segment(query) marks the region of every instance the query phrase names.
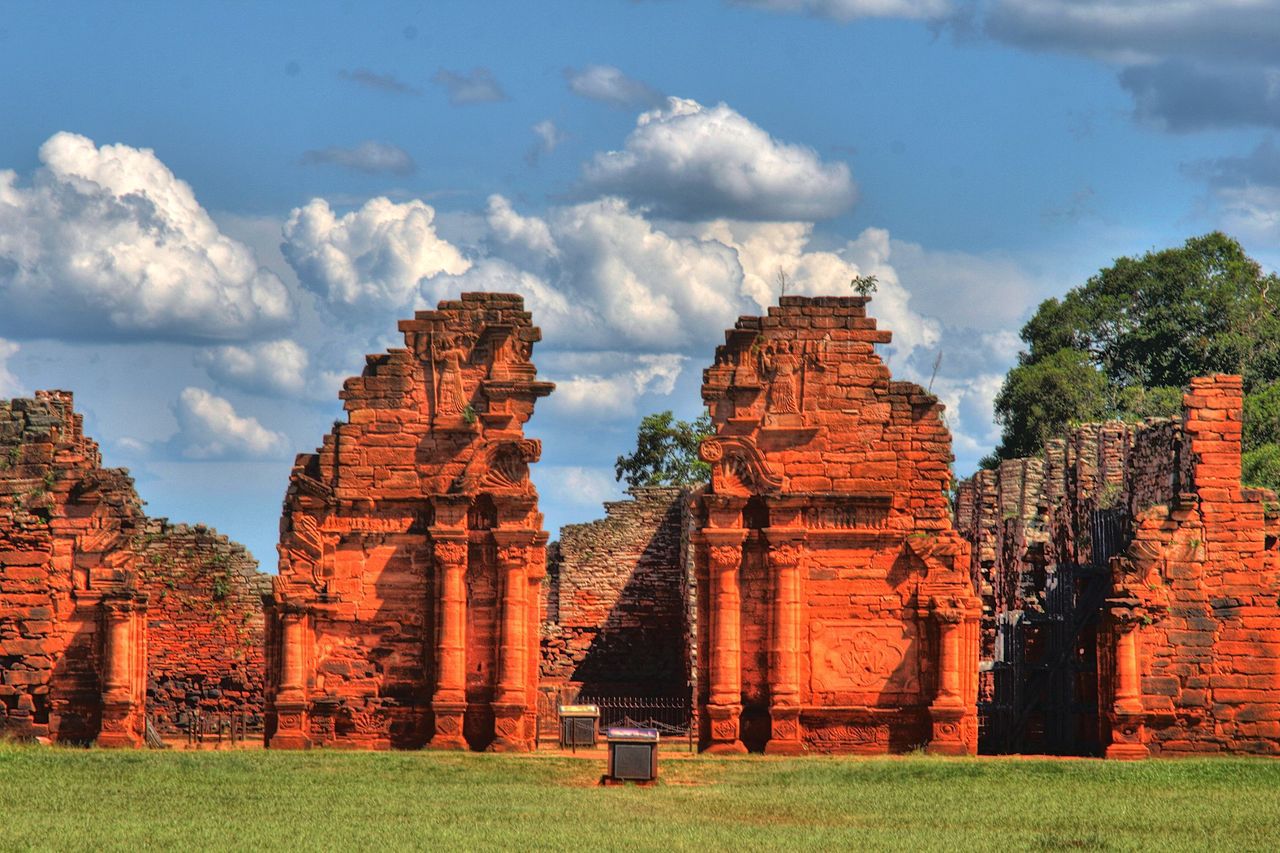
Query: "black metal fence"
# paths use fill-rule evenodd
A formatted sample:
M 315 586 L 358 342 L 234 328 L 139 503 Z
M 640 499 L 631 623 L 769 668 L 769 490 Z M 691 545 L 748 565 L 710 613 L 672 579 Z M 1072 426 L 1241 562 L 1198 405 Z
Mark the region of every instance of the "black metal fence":
M 251 724 L 259 722 L 256 714 L 252 715 L 245 712 L 206 712 L 198 710 L 189 714 L 186 720 L 186 741 L 189 747 L 212 744 L 219 748 L 224 745 L 231 746 L 245 743 L 252 733 L 257 740 L 261 735 L 261 726 Z
M 1041 608 L 1001 614 L 997 619 L 996 656 L 984 678 L 989 679 L 991 700 L 979 702 L 979 751 L 986 753 L 1041 753 L 1075 755 L 1099 754 L 1101 750 L 1097 682 L 1097 637 L 1100 618 L 1110 586 L 1109 560 L 1124 549 L 1129 533 L 1123 510 L 1095 510 L 1088 518 L 1089 549 L 1083 555 L 1090 561 L 1084 565 L 1058 564 L 1046 576 L 1039 592 Z
M 691 753 L 695 747 L 697 724 L 690 699 L 681 697 L 593 697 L 584 695 L 579 697 L 574 704 L 589 704 L 597 706 L 600 712 L 599 725 L 602 733 L 610 727 L 630 727 L 651 728 L 657 730 L 664 739 L 686 739 Z

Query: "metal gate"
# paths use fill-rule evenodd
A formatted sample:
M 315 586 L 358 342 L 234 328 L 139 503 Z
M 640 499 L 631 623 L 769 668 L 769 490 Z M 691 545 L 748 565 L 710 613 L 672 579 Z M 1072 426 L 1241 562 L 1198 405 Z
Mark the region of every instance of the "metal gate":
M 1040 598 L 1043 607 L 998 614 L 995 659 L 991 665 L 990 701 L 979 702 L 980 753 L 1033 753 L 1059 755 L 1098 755 L 1102 752 L 1097 684 L 1097 640 L 1099 620 L 1110 586 L 1109 559 L 1121 550 L 1126 534 L 1124 513 L 1119 510 L 1092 511 L 1088 520 L 1090 555 L 1087 565 L 1059 564 L 1046 574 Z

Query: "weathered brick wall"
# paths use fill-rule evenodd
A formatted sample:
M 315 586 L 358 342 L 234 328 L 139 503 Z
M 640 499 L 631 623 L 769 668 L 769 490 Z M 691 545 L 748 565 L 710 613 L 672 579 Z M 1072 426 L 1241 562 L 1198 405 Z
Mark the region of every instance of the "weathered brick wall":
M 540 617 L 538 589 L 546 570 L 546 536 L 527 468 L 540 457 L 540 444 L 522 434 L 537 400 L 554 387 L 537 379 L 530 353 L 541 335 L 517 294 L 467 293 L 399 324 L 406 346 L 367 357 L 363 374 L 347 380 L 341 393 L 348 420 L 336 424 L 316 453 L 299 455 L 290 479 L 281 526 L 281 558 L 267 630 L 267 729 L 271 746 L 294 747 L 329 743 L 363 747 L 422 746 L 521 749 L 532 745 L 535 729 Z
M 137 589 L 133 572 L 134 555 L 128 544 L 144 520 L 132 481 L 123 469 L 103 469 L 97 444 L 83 434 L 82 417 L 74 412 L 70 392 L 40 391 L 35 398 L 0 401 L 0 728 L 22 737 L 46 737 L 65 742 L 133 743 L 141 740 L 143 719 L 142 655 L 146 631 L 136 623 L 145 607 L 145 596 Z M 123 626 L 112 647 L 107 636 L 109 624 Z M 118 668 L 109 671 L 109 650 L 118 658 Z
M 263 577 L 245 549 L 210 530 L 148 519 L 125 469 L 102 469 L 99 447 L 85 434 L 68 392 L 42 390 L 35 398 L 0 401 L 0 710 L 0 727 L 20 736 L 46 737 L 69 742 L 138 743 L 141 739 L 143 718 L 151 715 L 162 732 L 171 732 L 180 707 L 227 708 L 231 705 L 261 713 Z M 118 654 L 129 658 L 111 686 L 111 624 L 122 623 Z
M 605 503 L 606 518 L 561 528 L 560 540 L 548 552 L 548 581 L 544 588 L 547 618 L 542 635 L 542 682 L 544 689 L 570 688 L 587 696 L 689 696 L 690 631 L 685 598 L 687 583 L 683 542 L 689 507 L 689 491 L 670 487 L 637 487 L 629 489 L 630 499 Z
M 698 701 L 703 710 L 703 745 L 714 751 L 898 751 L 926 744 L 933 750 L 963 752 L 975 749 L 979 601 L 970 589 L 968 545 L 953 531 L 949 503 L 951 447 L 938 400 L 913 383 L 894 382 L 873 347 L 891 340 L 866 314 L 864 298 L 785 297 L 763 317 L 740 317 L 704 374 L 703 394 L 717 430 L 702 446 L 702 457 L 712 465 L 712 483 L 698 503 Z
M 1004 516 L 993 531 L 990 506 L 1007 507 L 1023 500 L 1017 472 L 1026 469 L 1027 460 L 1004 461 L 998 472 L 983 472 L 960 486 L 956 524 L 973 545 L 974 577 L 994 591 L 983 632 L 993 636 L 998 616 L 1044 608 L 1048 573 L 1063 565 L 1104 565 L 1110 590 L 1090 638 L 1096 635 L 1100 741 L 1111 756 L 1126 757 L 1165 752 L 1214 751 L 1280 752 L 1280 616 L 1276 540 L 1280 511 L 1271 492 L 1240 487 L 1242 392 L 1239 377 L 1218 376 L 1195 379 L 1185 397 L 1182 419 L 1084 425 L 1046 446 L 1043 482 L 1034 515 Z M 1098 510 L 1110 510 L 1119 525 L 1120 542 L 1108 545 L 1090 540 Z M 1118 544 L 1109 566 L 1103 558 Z
M 189 730 L 194 714 L 237 714 L 250 729 L 260 728 L 263 710 L 264 644 L 262 596 L 270 592 L 270 576 L 257 571 L 258 563 L 243 546 L 202 525 L 170 524 L 164 519 L 148 519 L 135 540 L 139 584 L 149 596 L 148 621 L 147 712 L 158 732 L 170 735 Z

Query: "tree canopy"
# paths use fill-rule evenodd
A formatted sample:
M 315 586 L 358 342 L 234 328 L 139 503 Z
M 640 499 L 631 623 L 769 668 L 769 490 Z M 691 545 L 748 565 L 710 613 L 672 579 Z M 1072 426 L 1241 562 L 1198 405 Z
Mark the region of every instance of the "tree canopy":
M 995 400 L 995 415 L 1002 428 L 1001 444 L 985 463 L 1037 453 L 1045 441 L 1073 423 L 1110 418 L 1129 419 L 1178 413 L 1182 388 L 1195 376 L 1217 373 L 1242 374 L 1246 390 L 1245 443 L 1247 471 L 1276 472 L 1280 446 L 1280 280 L 1248 256 L 1238 242 L 1218 231 L 1187 240 L 1182 247 L 1150 252 L 1139 258 L 1122 257 L 1061 298 L 1045 300 L 1019 333 L 1026 346 Z M 1251 467 L 1248 455 L 1269 446 L 1276 448 L 1261 455 Z
M 672 410 L 646 415 L 638 427 L 636 449 L 632 454 L 618 456 L 615 465 L 616 480 L 625 479 L 630 486 L 691 485 L 705 482 L 710 479 L 710 467 L 698 458 L 698 448 L 702 439 L 714 432 L 709 413 L 705 413 L 691 422 L 674 418 Z

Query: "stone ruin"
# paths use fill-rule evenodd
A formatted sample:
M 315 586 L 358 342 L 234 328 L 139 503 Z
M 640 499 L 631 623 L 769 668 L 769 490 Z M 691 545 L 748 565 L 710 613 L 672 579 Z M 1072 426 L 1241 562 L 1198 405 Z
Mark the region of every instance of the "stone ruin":
M 1009 460 L 960 484 L 957 505 L 958 526 L 972 545 L 972 575 L 984 598 L 982 686 L 983 751 L 1105 755 L 1120 758 L 1195 752 L 1280 752 L 1280 507 L 1271 491 L 1241 487 L 1242 386 L 1239 376 L 1195 378 L 1184 397 L 1182 419 L 1083 425 L 1046 445 L 1043 458 Z
M 317 453 L 299 455 L 290 479 L 281 526 L 280 567 L 268 613 L 268 735 L 271 746 L 298 748 L 315 744 L 524 750 L 535 740 L 539 662 L 540 588 L 546 573 L 546 535 L 529 471 L 542 449 L 522 432 L 537 399 L 551 393 L 553 384 L 537 380 L 530 353 L 540 335 L 518 295 L 467 293 L 399 324 L 407 346 L 367 358 L 363 375 L 346 380 L 342 394 L 348 422 L 336 424 Z
M 968 545 L 952 528 L 949 501 L 951 442 L 937 399 L 913 383 L 893 382 L 873 347 L 891 340 L 865 313 L 865 297 L 785 297 L 763 317 L 741 317 L 716 352 L 714 365 L 705 371 L 702 393 L 717 430 L 699 451 L 712 468 L 711 485 L 698 497 L 697 580 L 699 666 L 698 693 L 704 747 L 713 752 L 901 751 L 924 745 L 934 752 L 975 752 L 979 604 L 968 578 Z
M 180 733 L 196 712 L 261 714 L 268 745 L 526 750 L 554 727 L 555 705 L 583 697 L 662 697 L 691 706 L 702 748 L 712 752 L 1041 752 L 1129 757 L 1203 751 L 1280 753 L 1280 506 L 1272 492 L 1240 487 L 1241 387 L 1237 376 L 1195 379 L 1181 420 L 1085 425 L 1048 444 L 1042 458 L 1008 461 L 957 486 L 954 527 L 950 502 L 950 439 L 937 400 L 914 384 L 892 381 L 873 347 L 890 339 L 865 313 L 866 298 L 784 298 L 763 317 L 740 317 L 703 376 L 715 431 L 700 448 L 712 480 L 700 489 L 636 488 L 598 521 L 565 527 L 549 546 L 528 472 L 541 447 L 522 433 L 537 400 L 552 391 L 529 360 L 540 335 L 518 295 L 466 294 L 400 324 L 407 346 L 372 356 L 341 393 L 347 413 L 315 452 L 296 458 L 281 520 L 280 571 L 268 587 L 248 552 L 210 530 L 146 518 L 127 471 L 106 468 L 65 391 L 0 403 L 0 733 L 112 745 L 140 745 L 148 718 L 160 734 Z
M 234 710 L 253 716 L 261 715 L 262 645 L 261 577 L 246 550 L 207 529 L 176 526 L 146 516 L 126 470 L 102 468 L 98 445 L 86 436 L 69 392 L 41 390 L 34 398 L 0 401 L 0 734 L 112 746 L 140 746 L 148 716 L 159 734 L 175 734 L 181 721 L 198 709 Z
M 690 641 L 695 620 L 692 551 L 688 546 L 694 520 L 690 490 L 674 487 L 631 487 L 630 499 L 605 503 L 606 518 L 588 523 L 564 526 L 548 553 L 548 578 L 544 590 L 540 714 L 549 721 L 554 720 L 557 705 L 607 697 L 689 699 L 695 671 L 696 646 Z

